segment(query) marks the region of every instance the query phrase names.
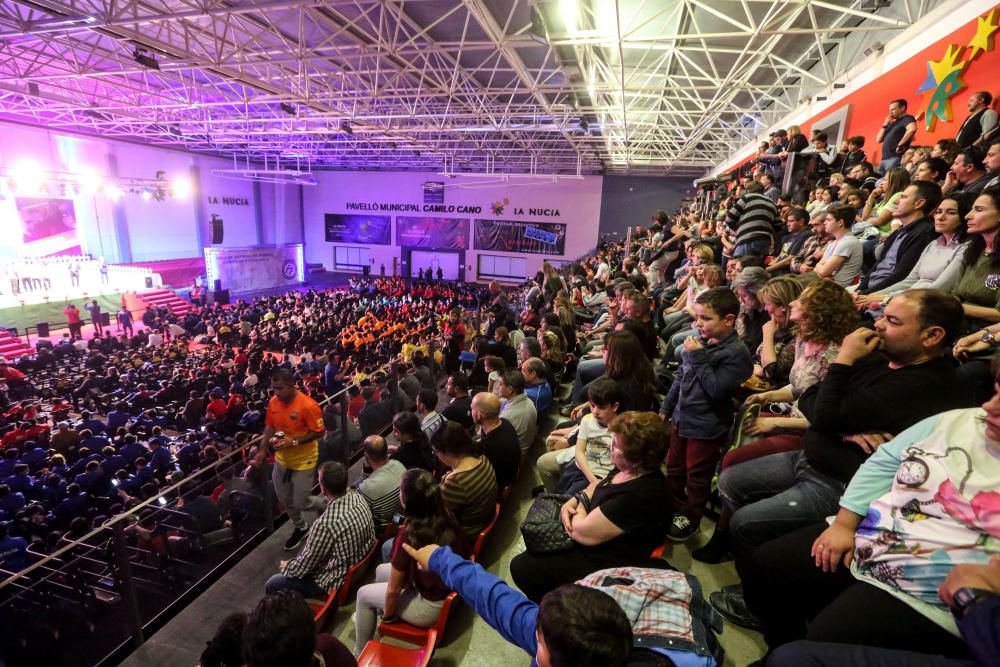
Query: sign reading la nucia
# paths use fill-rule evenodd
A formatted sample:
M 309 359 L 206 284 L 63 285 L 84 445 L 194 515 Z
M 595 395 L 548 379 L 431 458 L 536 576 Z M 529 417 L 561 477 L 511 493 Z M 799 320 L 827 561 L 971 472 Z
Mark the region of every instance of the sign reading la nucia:
M 345 203 L 346 211 L 389 212 L 414 212 L 476 214 L 482 213 L 484 207 L 469 205 L 422 204 L 371 201 L 367 202 L 350 201 Z M 522 208 L 514 207 L 513 211 L 514 215 L 527 215 L 535 217 L 561 217 L 560 210 L 556 208 Z
M 224 196 L 220 197 L 215 195 L 208 195 L 207 199 L 209 204 L 219 205 L 240 206 L 250 206 L 249 199 L 245 197 Z

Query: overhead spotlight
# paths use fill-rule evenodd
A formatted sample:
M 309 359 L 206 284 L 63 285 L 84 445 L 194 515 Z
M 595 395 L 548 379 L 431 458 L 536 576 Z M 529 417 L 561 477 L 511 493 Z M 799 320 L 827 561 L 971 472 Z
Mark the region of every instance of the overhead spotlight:
M 141 191 L 141 197 L 143 200 L 148 202 L 152 199 L 153 193 L 148 188 Z
M 293 105 L 286 103 L 282 102 L 279 106 L 286 114 L 294 116 L 298 113 L 296 109 Z
M 843 89 L 847 87 L 846 84 L 842 83 L 837 83 L 833 84 L 833 89 Z
M 825 101 L 829 98 L 826 96 L 816 96 L 815 99 L 817 101 Z
M 104 190 L 105 194 L 114 202 L 116 202 L 121 198 L 122 193 L 121 189 L 117 185 L 111 184 L 105 187 Z
M 387 147 L 391 150 L 396 150 L 398 145 L 394 142 L 388 142 Z
M 578 19 L 578 8 L 577 4 L 578 0 L 560 0 L 559 7 L 564 26 L 565 31 L 571 33 L 576 31 Z
M 45 182 L 45 177 L 40 165 L 32 161 L 22 161 L 14 166 L 11 172 L 12 187 L 16 192 L 24 194 L 29 193 L 37 193 L 41 191 Z
M 192 194 L 192 183 L 185 177 L 179 177 L 172 180 L 170 184 L 170 191 L 173 197 L 180 199 L 186 199 Z
M 350 122 L 347 120 L 341 120 L 341 131 L 349 135 L 353 135 L 353 129 Z
M 160 181 L 165 181 L 166 179 L 166 174 L 164 170 L 158 170 L 155 174 L 155 180 Z
M 136 47 L 133 53 L 134 60 L 139 64 L 150 69 L 159 70 L 160 66 L 157 60 L 149 52 L 142 48 Z
M 89 195 L 96 193 L 101 187 L 101 178 L 96 172 L 89 170 L 77 175 L 75 179 L 78 187 L 78 191 L 82 194 Z
M 161 187 L 157 187 L 152 193 L 152 197 L 155 201 L 160 202 L 164 201 L 166 199 L 167 191 Z
M 585 117 L 581 117 L 579 123 L 579 128 L 585 132 L 589 131 L 589 124 Z
M 872 55 L 875 53 L 879 53 L 883 51 L 885 47 L 883 43 L 876 41 L 870 46 L 864 49 L 863 53 L 867 57 Z

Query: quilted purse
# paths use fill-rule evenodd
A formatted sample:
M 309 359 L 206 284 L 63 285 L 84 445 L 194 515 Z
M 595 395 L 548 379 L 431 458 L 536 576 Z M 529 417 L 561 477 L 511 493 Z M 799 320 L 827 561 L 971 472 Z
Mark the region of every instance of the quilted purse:
M 561 506 L 572 496 L 564 495 L 543 493 L 535 498 L 520 527 L 527 551 L 536 555 L 563 552 L 573 548 L 574 543 L 571 537 L 565 531 L 560 518 Z

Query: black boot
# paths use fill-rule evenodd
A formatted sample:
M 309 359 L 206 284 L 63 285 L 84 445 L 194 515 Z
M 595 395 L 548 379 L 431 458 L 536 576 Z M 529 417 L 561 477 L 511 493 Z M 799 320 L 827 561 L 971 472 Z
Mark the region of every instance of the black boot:
M 709 541 L 702 547 L 693 551 L 692 557 L 701 562 L 709 564 L 717 564 L 731 559 L 730 548 L 730 536 L 727 529 L 717 528 L 716 529 Z

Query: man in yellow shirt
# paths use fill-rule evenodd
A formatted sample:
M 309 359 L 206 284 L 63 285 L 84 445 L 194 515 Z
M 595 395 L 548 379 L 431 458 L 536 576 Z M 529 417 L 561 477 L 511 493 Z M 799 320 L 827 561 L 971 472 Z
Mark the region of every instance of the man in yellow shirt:
M 286 509 L 293 526 L 293 532 L 283 548 L 290 551 L 296 548 L 308 534 L 308 528 L 301 511 L 309 507 L 310 493 L 315 478 L 318 455 L 318 440 L 324 432 L 322 412 L 317 402 L 298 390 L 292 372 L 286 369 L 278 369 L 272 376 L 272 388 L 275 394 L 269 401 L 265 422 L 263 441 L 265 445 L 271 442 L 277 432 L 285 434 L 269 448 L 276 454 L 272 478 L 276 496 Z M 267 446 L 262 446 L 258 455 L 261 459 L 266 455 Z

